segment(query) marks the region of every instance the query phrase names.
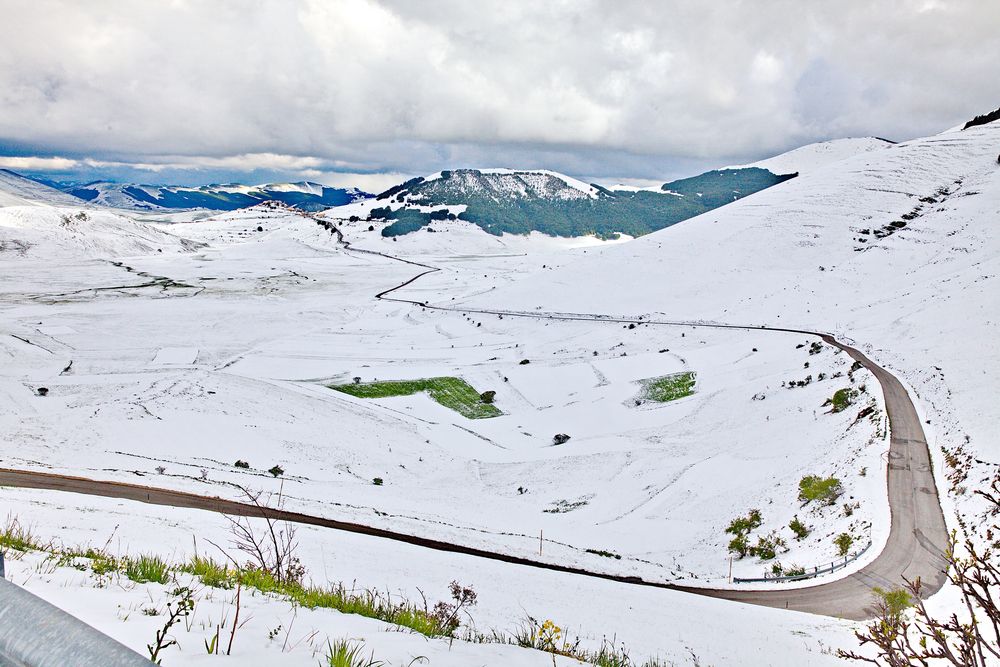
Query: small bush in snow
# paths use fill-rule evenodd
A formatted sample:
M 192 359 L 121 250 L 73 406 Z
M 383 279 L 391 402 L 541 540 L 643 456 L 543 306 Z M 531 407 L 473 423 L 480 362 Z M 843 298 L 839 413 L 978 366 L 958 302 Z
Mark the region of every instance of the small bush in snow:
M 275 465 L 267 471 L 275 477 L 278 477 L 284 474 L 284 469 L 279 465 Z
M 560 433 L 553 436 L 553 445 L 559 445 L 563 444 L 569 440 L 570 436 L 564 433 Z
M 808 536 L 810 532 L 810 530 L 796 515 L 789 524 L 789 527 L 795 535 L 796 540 L 801 540 Z
M 379 477 L 375 477 L 372 481 L 373 485 L 380 486 L 382 486 L 384 482 L 383 478 Z
M 752 548 L 748 540 L 748 533 L 762 525 L 762 517 L 759 509 L 751 509 L 746 517 L 737 517 L 731 521 L 725 532 L 734 536 L 728 544 L 728 550 L 742 558 L 749 554 Z
M 838 550 L 838 555 L 843 557 L 847 555 L 855 539 L 848 533 L 841 533 L 835 538 L 834 542 Z
M 494 401 L 496 392 L 497 391 L 489 390 L 481 393 L 480 397 L 483 402 L 491 405 Z
M 736 554 L 740 558 L 745 557 L 749 551 L 749 543 L 746 534 L 738 534 L 731 539 L 728 545 L 728 551 Z
M 843 388 L 836 391 L 833 396 L 823 404 L 831 406 L 831 412 L 836 413 L 842 411 L 852 404 L 858 392 L 850 388 Z
M 751 509 L 746 517 L 738 517 L 732 520 L 725 532 L 731 534 L 749 533 L 750 531 L 759 527 L 762 525 L 762 516 L 759 509 Z
M 768 535 L 758 537 L 757 543 L 748 549 L 748 554 L 756 557 L 762 560 L 771 560 L 775 558 L 778 550 L 783 548 L 787 550 L 785 540 L 778 535 L 777 532 L 773 532 Z
M 234 463 L 234 467 L 244 469 L 249 469 L 250 467 L 249 463 L 243 460 L 238 460 Z
M 804 503 L 808 503 L 814 501 L 818 501 L 825 505 L 832 505 L 843 492 L 841 482 L 835 477 L 822 478 L 815 475 L 807 475 L 800 480 L 799 485 L 799 500 Z

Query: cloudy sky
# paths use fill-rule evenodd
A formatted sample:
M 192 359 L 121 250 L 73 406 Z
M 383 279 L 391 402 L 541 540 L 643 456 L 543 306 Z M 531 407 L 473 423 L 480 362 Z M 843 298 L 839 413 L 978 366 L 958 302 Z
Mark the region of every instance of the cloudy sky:
M 600 182 L 652 182 L 763 157 L 809 142 L 844 136 L 875 135 L 897 140 L 938 132 L 1000 105 L 1000 3 L 995 0 L 821 0 L 680 2 L 489 0 L 148 0 L 142 1 L 0 0 L 0 13 L 7 27 L 0 55 L 0 166 L 61 179 L 109 178 L 166 184 L 306 179 L 377 190 L 412 175 L 459 167 L 549 168 Z

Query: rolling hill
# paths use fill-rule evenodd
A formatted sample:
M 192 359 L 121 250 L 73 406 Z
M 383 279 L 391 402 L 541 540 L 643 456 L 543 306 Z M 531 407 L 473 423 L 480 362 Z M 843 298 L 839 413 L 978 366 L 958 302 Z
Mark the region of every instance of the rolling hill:
M 506 233 L 522 234 L 537 231 L 554 236 L 569 237 L 591 235 L 607 238 L 622 234 L 638 236 L 663 228 L 792 178 L 795 174 L 777 175 L 763 169 L 752 168 L 711 171 L 695 177 L 664 184 L 659 191 L 615 191 L 596 185 L 588 185 L 570 177 L 550 171 L 521 171 L 505 169 L 443 171 L 425 178 L 415 178 L 379 194 L 368 215 L 368 219 L 392 222 L 381 231 L 384 236 L 397 236 L 418 230 L 434 220 L 455 219 L 466 220 L 495 235 Z

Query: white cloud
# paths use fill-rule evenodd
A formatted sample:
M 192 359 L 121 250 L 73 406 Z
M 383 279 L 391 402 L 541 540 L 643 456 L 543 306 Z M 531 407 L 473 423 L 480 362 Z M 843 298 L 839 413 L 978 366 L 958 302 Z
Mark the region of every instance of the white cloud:
M 754 57 L 751 72 L 752 78 L 756 81 L 767 84 L 775 83 L 781 80 L 783 69 L 781 61 L 772 54 L 765 51 L 758 51 Z
M 626 158 L 636 165 L 632 176 L 666 156 L 726 163 L 775 152 L 807 141 L 847 134 L 878 134 L 898 139 L 942 129 L 1000 104 L 1000 77 L 995 76 L 995 54 L 1000 52 L 1000 3 L 973 0 L 821 3 L 653 3 L 625 0 L 539 3 L 526 0 L 491 3 L 352 0 L 260 0 L 252 4 L 229 0 L 208 3 L 35 0 L 5 8 L 5 21 L 14 26 L 0 52 L 0 152 L 89 155 L 99 162 L 139 164 L 151 171 L 192 164 L 214 169 L 423 173 L 450 166 L 456 156 L 508 157 L 523 165 L 547 154 L 554 169 L 595 174 L 603 162 L 618 175 Z M 850 83 L 833 86 L 818 75 Z
M 36 171 L 57 171 L 71 169 L 79 164 L 76 160 L 58 157 L 20 157 L 0 156 L 0 168 L 5 168 L 13 170 Z
M 379 193 L 393 186 L 412 178 L 414 174 L 407 174 L 395 172 L 389 173 L 369 173 L 318 172 L 309 176 L 303 175 L 309 179 L 332 187 L 345 188 L 356 187 L 366 192 Z
M 122 167 L 145 171 L 158 172 L 168 170 L 226 170 L 238 172 L 248 172 L 260 170 L 294 172 L 316 171 L 319 167 L 330 166 L 333 162 L 315 157 L 286 155 L 271 153 L 254 153 L 219 157 L 207 156 L 160 156 L 140 162 L 86 158 L 72 162 L 64 168 L 79 164 L 94 168 L 118 168 Z

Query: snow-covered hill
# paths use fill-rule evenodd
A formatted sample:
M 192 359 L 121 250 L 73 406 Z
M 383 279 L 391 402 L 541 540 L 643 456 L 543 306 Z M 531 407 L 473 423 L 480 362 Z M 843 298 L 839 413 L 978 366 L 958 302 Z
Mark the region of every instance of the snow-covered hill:
M 157 227 L 111 212 L 92 209 L 27 205 L 0 207 L 0 259 L 26 258 L 36 260 L 77 259 L 105 259 L 154 253 L 188 251 L 200 245 L 166 232 Z
M 424 188 L 404 198 L 409 201 L 418 202 L 423 198 L 434 195 L 444 189 L 467 195 L 475 195 L 502 199 L 506 198 L 593 199 L 600 193 L 598 188 L 563 174 L 547 170 L 517 170 L 502 168 L 485 169 L 461 169 L 436 173 L 424 179 Z M 384 193 L 377 198 L 384 199 L 388 198 Z
M 424 228 L 435 220 L 465 220 L 494 235 L 506 233 L 525 234 L 536 231 L 554 236 L 573 237 L 596 235 L 607 239 L 621 235 L 638 236 L 667 226 L 787 180 L 790 176 L 778 176 L 764 169 L 753 168 L 718 170 L 665 184 L 658 190 L 615 191 L 546 170 L 522 171 L 507 169 L 460 169 L 412 179 L 380 193 L 374 200 L 339 208 L 335 215 L 345 219 L 356 217 L 377 222 L 384 236 L 399 236 Z
M 49 186 L 6 169 L 0 169 L 0 207 L 43 204 L 73 206 L 79 206 L 82 202 L 77 198 Z
M 985 461 L 1000 458 L 1000 414 L 993 402 L 996 376 L 1000 375 L 1000 321 L 997 317 L 1000 273 L 1000 167 L 997 163 L 1000 121 L 865 152 L 810 169 L 793 181 L 626 244 L 597 250 L 559 269 L 529 272 L 518 283 L 469 297 L 464 303 L 492 308 L 656 315 L 660 318 L 808 328 L 836 332 L 857 342 L 870 356 L 895 371 L 911 385 L 926 413 L 933 453 L 972 451 Z

